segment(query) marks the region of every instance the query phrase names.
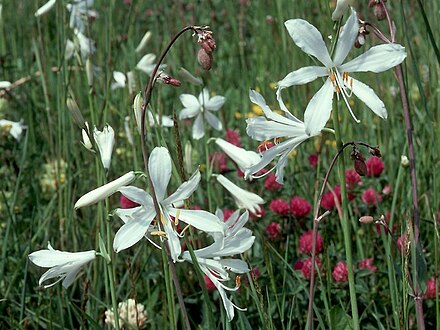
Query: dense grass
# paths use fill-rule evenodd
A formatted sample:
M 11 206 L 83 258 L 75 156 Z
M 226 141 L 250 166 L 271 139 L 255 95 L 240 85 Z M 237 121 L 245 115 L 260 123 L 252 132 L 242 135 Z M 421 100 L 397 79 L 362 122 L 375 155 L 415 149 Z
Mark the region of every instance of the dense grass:
M 278 109 L 273 84 L 294 69 L 314 63 L 292 41 L 282 23 L 287 19 L 302 18 L 315 25 L 325 35 L 335 35 L 331 19 L 332 1 L 132 1 L 131 5 L 118 1 L 96 1 L 94 7 L 100 16 L 88 25 L 85 34 L 95 40 L 97 49 L 91 60 L 99 69 L 92 86 L 88 87 L 85 63 L 80 57 L 64 60 L 65 41 L 73 38 L 65 1 L 59 0 L 51 11 L 37 19 L 33 14 L 43 1 L 3 1 L 0 29 L 0 80 L 26 80 L 0 97 L 0 119 L 23 120 L 28 127 L 19 143 L 4 131 L 0 137 L 0 324 L 2 328 L 103 328 L 104 311 L 111 307 L 104 259 L 98 257 L 92 265 L 84 267 L 78 279 L 68 290 L 59 285 L 46 290 L 38 289 L 38 279 L 43 271 L 29 262 L 28 253 L 45 248 L 49 240 L 55 249 L 72 252 L 98 249 L 98 232 L 107 217 L 107 212 L 119 207 L 119 195 L 111 196 L 108 211 L 103 203 L 74 212 L 73 205 L 84 193 L 131 170 L 142 171 L 144 167 L 132 107 L 134 96 L 126 89 L 110 90 L 113 71 L 130 72 L 144 53 L 159 54 L 174 34 L 187 25 L 209 25 L 217 42 L 212 71 L 203 72 L 197 64 L 197 40 L 187 32 L 175 45 L 165 60 L 167 72 L 177 77 L 180 66 L 201 77 L 212 94 L 224 95 L 227 101 L 219 114 L 225 128 L 239 130 L 243 147 L 255 150 L 259 143 L 247 137 L 245 119 L 251 112 L 249 89 L 259 89 L 273 109 Z M 360 225 L 357 220 L 362 215 L 378 216 L 389 213 L 395 225 L 394 240 L 407 231 L 407 226 L 412 220 L 411 183 L 409 169 L 400 165 L 401 155 L 408 155 L 406 133 L 397 81 L 393 70 L 378 74 L 360 74 L 355 77 L 369 84 L 384 102 L 388 111 L 388 121 L 379 119 L 362 103 L 354 98 L 352 106 L 362 123 L 356 125 L 341 102 L 340 110 L 343 141 L 364 141 L 380 147 L 385 169 L 379 178 L 366 177 L 354 193 L 357 197 L 350 203 L 357 295 L 362 329 L 404 329 L 416 327 L 416 316 L 407 276 L 413 271 L 410 255 L 400 253 L 385 233 L 378 234 L 374 225 Z M 209 328 L 213 323 L 218 328 L 302 328 L 306 326 L 309 282 L 293 266 L 295 262 L 306 258 L 298 251 L 299 237 L 314 226 L 312 213 L 300 221 L 292 216 L 279 216 L 268 208 L 274 197 L 288 200 L 296 194 L 314 204 L 319 186 L 336 151 L 333 135 L 326 133 L 300 146 L 286 168 L 284 188 L 274 193 L 264 188 L 264 179 L 248 182 L 237 179 L 234 163 L 228 161 L 229 175 L 239 185 L 257 193 L 265 199 L 266 216 L 247 224 L 257 238 L 251 250 L 242 256 L 252 268 L 259 267 L 260 277 L 242 276 L 242 285 L 232 301 L 249 310 L 240 313 L 229 324 L 217 292 L 209 293 L 211 304 L 202 295 L 200 278 L 191 264 L 177 264 L 177 271 L 193 328 Z M 426 266 L 418 269 L 423 292 L 428 278 L 439 275 L 438 218 L 440 209 L 439 146 L 440 69 L 435 49 L 439 43 L 439 2 L 423 1 L 425 20 L 419 2 L 389 2 L 391 15 L 396 24 L 397 42 L 405 46 L 408 56 L 403 65 L 414 135 L 420 211 L 420 240 Z M 168 268 L 160 251 L 143 242 L 114 256 L 118 302 L 132 298 L 146 306 L 148 328 L 164 329 L 182 326 L 176 297 L 167 295 Z M 334 210 L 318 227 L 324 241 L 324 252 L 319 255 L 324 268 L 318 277 L 314 303 L 314 327 L 324 329 L 342 329 L 349 327 L 350 305 L 347 283 L 334 283 L 331 271 L 338 261 L 345 259 L 343 239 L 338 213 Z M 209 173 L 208 155 L 219 150 L 214 143 L 205 144 L 210 137 L 224 137 L 224 133 L 208 129 L 206 139 L 196 141 L 191 138 L 191 124 L 180 122 L 181 144 L 192 144 L 192 173 L 200 163 L 203 180 L 190 202 L 214 213 L 216 208 L 235 209 L 234 201 Z M 81 130 L 76 126 L 66 105 L 67 96 L 74 97 L 86 121 L 101 128 L 108 122 L 116 131 L 116 143 L 110 170 L 106 177 L 96 156 L 81 145 Z M 179 88 L 157 84 L 150 107 L 156 112 L 171 115 L 183 109 L 178 96 L 183 93 L 199 94 L 202 87 L 183 82 Z M 321 80 L 307 85 L 286 89 L 283 94 L 293 113 L 301 119 L 308 102 L 321 85 Z M 148 131 L 148 146 L 168 146 L 177 169 L 177 149 L 172 128 L 153 128 Z M 426 299 L 423 303 L 427 328 L 440 328 L 439 299 Z M 387 184 L 391 190 L 376 207 L 367 207 L 360 196 L 369 187 L 381 192 Z M 377 22 L 365 2 L 356 7 L 361 16 L 387 32 L 385 22 Z M 378 269 L 375 274 L 357 268 L 357 261 L 372 257 Z M 264 228 L 271 222 L 280 223 L 282 230 L 278 238 L 270 240 Z M 153 35 L 145 50 L 137 55 L 134 48 L 148 29 Z M 135 146 L 128 143 L 124 130 L 124 119 L 129 115 Z M 135 70 L 137 93 L 144 88 L 149 76 Z M 310 167 L 307 157 L 320 152 L 318 168 Z M 173 174 L 170 192 L 181 183 L 176 170 Z M 113 235 L 122 223 L 116 218 L 112 218 Z M 371 35 L 367 39 L 367 48 L 380 42 Z M 339 183 L 335 170 L 330 179 L 331 187 Z M 207 243 L 206 236 L 196 236 L 191 239 Z M 146 181 L 138 180 L 135 185 L 147 189 Z M 353 49 L 350 59 L 365 51 Z M 354 167 L 346 153 L 346 167 Z M 391 303 L 393 293 L 396 300 L 394 309 Z M 391 286 L 390 281 L 395 281 L 396 291 Z

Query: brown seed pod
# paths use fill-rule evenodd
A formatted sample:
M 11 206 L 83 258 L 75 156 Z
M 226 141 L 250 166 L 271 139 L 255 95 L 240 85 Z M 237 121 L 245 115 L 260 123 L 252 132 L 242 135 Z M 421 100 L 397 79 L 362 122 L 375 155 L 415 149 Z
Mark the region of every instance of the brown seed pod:
M 212 55 L 211 53 L 207 53 L 205 49 L 204 48 L 200 48 L 198 52 L 198 57 L 197 55 L 198 61 L 199 63 L 204 70 L 210 70 L 212 66 L 212 62 L 213 60 Z

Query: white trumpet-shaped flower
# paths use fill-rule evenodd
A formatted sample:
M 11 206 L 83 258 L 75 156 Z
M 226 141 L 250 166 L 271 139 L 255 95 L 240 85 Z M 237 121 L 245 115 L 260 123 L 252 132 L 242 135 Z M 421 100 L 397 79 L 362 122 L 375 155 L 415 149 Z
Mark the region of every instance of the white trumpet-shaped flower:
M 107 124 L 100 132 L 95 126 L 93 133 L 94 138 L 99 150 L 102 164 L 107 171 L 110 167 L 111 160 L 113 148 L 115 143 L 115 136 L 113 128 Z
M 217 180 L 224 188 L 230 192 L 239 208 L 243 208 L 248 210 L 253 213 L 258 215 L 261 211 L 260 204 L 266 203 L 261 197 L 256 194 L 243 189 L 239 187 L 228 179 L 222 175 L 217 175 Z
M 249 216 L 247 211 L 240 216 L 237 210 L 226 223 L 228 227 L 224 236 L 218 235 L 214 235 L 214 243 L 207 247 L 193 251 L 202 272 L 210 279 L 217 289 L 219 293 L 229 320 L 234 319 L 235 309 L 242 310 L 246 310 L 235 306 L 227 296 L 226 291 L 236 291 L 240 285 L 236 281 L 236 286 L 231 288 L 222 283 L 230 280 L 229 271 L 239 274 L 245 273 L 249 271 L 248 265 L 243 260 L 239 259 L 225 258 L 245 252 L 253 245 L 255 238 L 250 230 L 243 227 L 248 220 Z M 192 263 L 191 254 L 186 250 L 182 255 L 182 259 Z M 223 217 L 222 211 L 217 211 L 218 217 Z
M 236 146 L 220 138 L 216 138 L 215 141 L 218 146 L 232 159 L 243 172 L 248 168 L 256 164 L 261 160 L 259 154 L 253 151 L 249 151 L 242 148 Z
M 277 97 L 283 111 L 287 110 L 281 98 L 282 89 L 295 85 L 302 85 L 321 77 L 327 77 L 325 83 L 310 101 L 305 111 L 304 118 L 306 133 L 310 135 L 317 134 L 329 119 L 332 108 L 333 95 L 336 91 L 337 98 L 342 97 L 355 121 L 359 122 L 352 111 L 348 101 L 349 97 L 354 94 L 363 102 L 377 115 L 383 119 L 387 119 L 387 112 L 384 104 L 369 86 L 351 77 L 350 74 L 354 72 L 372 72 L 377 73 L 385 71 L 401 63 L 406 57 L 405 48 L 398 44 L 384 44 L 372 47 L 366 52 L 347 63 L 343 64 L 358 34 L 359 26 L 356 13 L 353 9 L 351 15 L 342 29 L 338 39 L 333 59 L 332 60 L 321 35 L 314 26 L 302 19 L 293 19 L 285 22 L 286 27 L 295 44 L 308 54 L 319 60 L 324 66 L 314 66 L 304 67 L 290 73 L 278 83 Z
M 222 130 L 222 124 L 220 120 L 211 113 L 219 110 L 225 104 L 225 97 L 217 95 L 211 98 L 210 98 L 208 89 L 204 88 L 198 98 L 190 94 L 184 94 L 180 95 L 180 100 L 185 108 L 179 113 L 179 119 L 184 119 L 196 117 L 192 129 L 192 137 L 195 139 L 201 139 L 205 135 L 204 118 L 215 130 Z
M 50 269 L 41 276 L 39 280 L 39 285 L 41 286 L 43 282 L 50 279 L 57 278 L 59 279 L 53 283 L 44 286 L 44 288 L 50 287 L 63 280 L 62 285 L 66 288 L 72 284 L 80 270 L 82 266 L 96 258 L 96 251 L 93 250 L 73 253 L 56 250 L 48 243 L 48 249 L 34 252 L 29 255 L 29 259 L 37 266 Z
M 143 56 L 139 62 L 137 63 L 136 68 L 137 69 L 149 75 L 151 75 L 156 65 L 154 62 L 157 56 L 151 53 Z M 164 63 L 159 66 L 159 71 L 166 68 L 167 67 Z
M 27 129 L 27 125 L 23 125 L 23 121 L 17 122 L 12 121 L 3 119 L 0 119 L 0 128 L 1 130 L 5 130 L 7 132 L 19 142 L 21 139 L 24 130 Z
M 117 179 L 108 183 L 89 192 L 82 196 L 75 204 L 74 208 L 76 209 L 94 204 L 105 199 L 115 193 L 120 188 L 129 184 L 135 180 L 136 176 L 134 172 L 131 171 Z
M 290 113 L 286 107 L 284 111 L 285 116 L 275 113 L 270 109 L 262 95 L 252 89 L 249 94 L 250 100 L 262 109 L 264 116 L 260 116 L 247 119 L 247 127 L 246 131 L 248 135 L 254 139 L 261 141 L 265 141 L 273 139 L 277 143 L 269 149 L 263 152 L 260 161 L 245 170 L 245 178 L 255 178 L 262 177 L 255 174 L 271 163 L 273 159 L 279 156 L 277 164 L 269 171 L 262 175 L 263 177 L 275 168 L 276 174 L 276 182 L 283 184 L 284 169 L 287 164 L 289 154 L 303 142 L 312 136 L 318 135 L 324 126 L 315 128 L 317 132 L 310 136 L 306 133 L 306 129 L 304 123 Z
M 189 180 L 181 184 L 179 188 L 172 194 L 166 198 L 166 190 L 171 177 L 172 165 L 170 156 L 168 150 L 163 147 L 155 147 L 152 152 L 149 159 L 148 166 L 155 193 L 159 208 L 160 214 L 157 216 L 152 197 L 142 189 L 132 186 L 120 188 L 119 191 L 126 197 L 134 202 L 140 204 L 140 206 L 129 210 L 117 210 L 117 214 L 122 217 L 125 223 L 115 235 L 113 246 L 117 253 L 132 246 L 144 237 L 154 218 L 160 223 L 160 227 L 166 234 L 170 248 L 172 258 L 175 263 L 181 252 L 181 245 L 176 231 L 174 226 L 177 221 L 182 221 L 200 230 L 211 233 L 214 232 L 224 233 L 226 227 L 215 215 L 203 210 L 191 210 L 177 209 L 174 205 L 184 200 L 188 199 L 197 188 L 201 178 L 200 171 L 195 172 Z M 173 221 L 171 217 L 177 218 Z

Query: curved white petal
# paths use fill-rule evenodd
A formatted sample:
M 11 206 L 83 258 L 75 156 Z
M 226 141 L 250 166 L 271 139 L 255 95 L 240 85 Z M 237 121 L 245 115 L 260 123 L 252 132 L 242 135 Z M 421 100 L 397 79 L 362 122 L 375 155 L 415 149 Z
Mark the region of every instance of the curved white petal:
M 236 146 L 218 137 L 215 141 L 218 146 L 237 164 L 240 169 L 244 171 L 247 168 L 255 164 L 260 160 L 260 156 L 255 152 L 246 150 L 242 148 Z
M 384 119 L 388 118 L 387 117 L 387 112 L 384 104 L 379 98 L 373 90 L 367 85 L 353 78 L 353 83 L 352 92 L 372 110 L 375 114 Z
M 219 131 L 222 130 L 223 127 L 221 121 L 214 115 L 208 111 L 205 111 L 204 113 L 207 121 L 213 128 Z
M 250 271 L 250 270 L 246 262 L 240 259 L 223 259 L 219 262 L 221 262 L 222 266 L 231 271 L 238 274 L 243 273 Z
M 352 10 L 351 14 L 345 25 L 342 27 L 342 31 L 339 36 L 334 56 L 333 61 L 335 66 L 341 65 L 347 56 L 349 52 L 353 46 L 356 38 L 359 32 L 359 25 L 357 17 L 356 11 Z
M 198 98 L 200 105 L 205 106 L 207 106 L 206 105 L 210 98 L 208 89 L 206 88 L 204 88 L 201 93 L 200 93 Z
M 205 131 L 203 119 L 203 115 L 201 114 L 199 114 L 193 124 L 192 133 L 192 137 L 197 140 L 202 138 L 205 134 Z
M 155 147 L 151 153 L 148 164 L 151 180 L 153 184 L 155 192 L 158 202 L 161 202 L 164 198 L 169 181 L 170 181 L 172 169 L 171 158 L 168 150 L 164 147 Z
M 304 118 L 306 133 L 311 136 L 318 134 L 325 126 L 330 116 L 332 108 L 332 101 L 334 92 L 334 88 L 330 80 L 331 79 L 327 79 L 323 86 L 320 89 L 313 97 L 310 101 L 305 111 Z
M 164 200 L 162 204 L 165 205 L 169 205 L 188 199 L 197 188 L 201 178 L 201 173 L 197 170 L 191 177 L 189 180 L 181 184 L 175 192 Z
M 167 235 L 168 242 L 170 250 L 171 257 L 174 263 L 177 262 L 178 259 L 181 253 L 181 244 L 178 236 L 171 223 L 170 215 L 167 213 L 167 209 L 164 209 L 164 215 L 166 219 L 165 224 L 164 222 L 163 228 Z
M 126 84 L 126 77 L 124 73 L 123 72 L 115 71 L 113 73 L 113 77 L 117 84 L 121 86 L 125 86 Z
M 399 44 L 381 44 L 373 47 L 361 55 L 350 61 L 342 65 L 338 69 L 342 72 L 365 72 L 370 71 L 376 73 L 385 71 L 401 63 L 406 57 L 405 48 Z
M 113 244 L 113 248 L 117 253 L 132 246 L 142 239 L 147 231 L 156 213 L 154 209 L 152 209 L 147 212 L 145 217 L 141 217 L 135 218 L 127 222 L 119 229 L 114 238 Z
M 307 66 L 309 67 L 304 67 L 291 72 L 286 75 L 282 80 L 277 83 L 278 89 L 283 89 L 295 85 L 301 85 L 313 81 L 319 77 L 328 76 L 329 71 L 326 67 L 314 66 Z M 278 90 L 277 93 L 278 95 Z
M 183 94 L 179 97 L 181 102 L 184 106 L 186 108 L 199 111 L 200 107 L 200 104 L 198 100 L 194 95 L 188 94 Z
M 262 141 L 265 140 L 270 140 L 274 138 L 281 137 L 292 137 L 305 134 L 305 127 L 303 123 L 297 127 L 276 122 L 268 121 L 263 118 L 255 117 L 257 118 L 250 118 L 246 120 L 247 124 L 246 133 L 254 139 Z
M 306 21 L 301 19 L 293 19 L 285 22 L 285 25 L 289 33 L 296 45 L 302 49 L 306 53 L 315 57 L 328 68 L 332 68 L 332 61 L 329 54 L 321 34 L 315 27 Z
M 108 170 L 110 166 L 112 153 L 115 142 L 115 134 L 113 128 L 107 124 L 100 132 L 95 126 L 93 133 L 93 135 L 99 150 L 102 164 L 105 169 Z
M 12 85 L 11 82 L 7 81 L 0 81 L 0 89 L 2 89 L 10 87 Z
M 207 110 L 214 111 L 218 111 L 224 104 L 226 99 L 225 98 L 225 97 L 217 95 L 211 98 L 206 102 L 205 100 L 205 103 L 204 108 Z
M 34 17 L 38 17 L 46 13 L 47 12 L 55 5 L 56 1 L 57 0 L 50 0 L 47 2 L 36 11 L 34 15 L 36 16 Z
M 350 4 L 351 0 L 337 0 L 336 5 L 336 7 L 333 13 L 332 14 L 332 20 L 335 21 L 339 20 L 343 15 L 344 13 L 348 8 Z
M 180 120 L 184 119 L 196 117 L 195 116 L 200 113 L 200 109 L 198 108 L 184 108 L 184 110 L 183 108 L 179 114 L 179 118 Z
M 146 209 L 142 206 L 126 209 L 119 208 L 115 210 L 114 214 L 117 216 L 125 223 L 131 220 L 136 217 L 145 217 L 146 213 Z
M 218 217 L 213 214 L 203 210 L 188 210 L 182 209 L 168 208 L 168 211 L 171 216 L 176 216 L 178 213 L 179 215 L 178 219 L 200 230 L 207 232 L 217 232 L 224 233 L 225 229 L 226 229 L 224 224 Z
M 132 186 L 125 186 L 127 187 L 122 187 L 117 190 L 120 192 L 126 197 L 132 201 L 141 205 L 145 207 L 149 207 L 153 205 L 153 201 L 151 196 L 142 189 Z

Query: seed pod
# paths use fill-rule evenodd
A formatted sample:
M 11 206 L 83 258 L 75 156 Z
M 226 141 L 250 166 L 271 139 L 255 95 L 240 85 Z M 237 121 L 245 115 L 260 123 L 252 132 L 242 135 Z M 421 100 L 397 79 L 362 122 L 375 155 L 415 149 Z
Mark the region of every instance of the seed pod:
M 354 162 L 354 167 L 357 173 L 361 176 L 366 176 L 367 174 L 367 167 L 365 161 L 361 159 L 355 159 Z
M 363 224 L 370 224 L 374 222 L 374 218 L 371 216 L 363 216 L 359 218 L 359 222 L 361 222 Z
M 212 66 L 212 62 L 213 58 L 212 59 L 212 54 L 206 52 L 204 48 L 200 48 L 198 54 L 198 61 L 201 66 L 204 70 L 210 70 Z

